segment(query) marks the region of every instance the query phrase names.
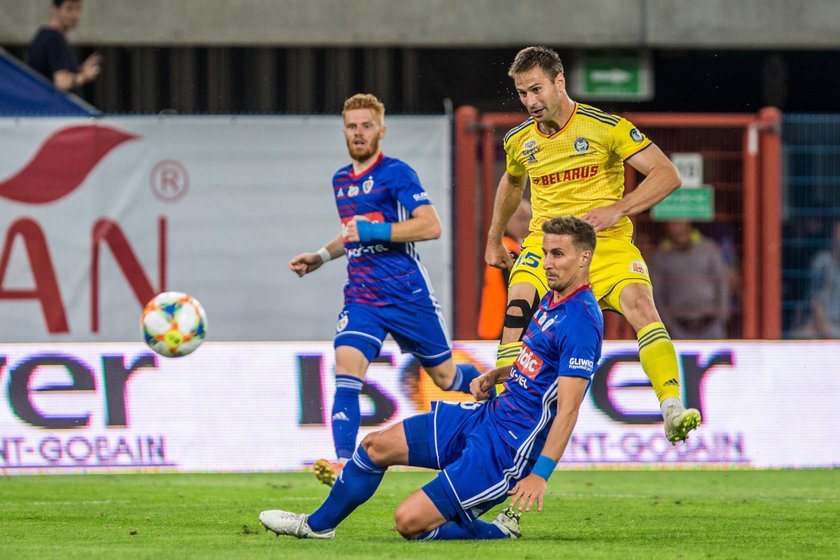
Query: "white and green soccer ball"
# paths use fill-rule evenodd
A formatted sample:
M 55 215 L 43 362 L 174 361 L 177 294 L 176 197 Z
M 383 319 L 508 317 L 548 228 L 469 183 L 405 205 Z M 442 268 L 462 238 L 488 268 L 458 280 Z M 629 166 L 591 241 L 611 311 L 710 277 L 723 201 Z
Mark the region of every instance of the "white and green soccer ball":
M 143 310 L 141 320 L 141 331 L 148 346 L 157 353 L 166 357 L 180 357 L 190 354 L 202 343 L 206 335 L 207 321 L 204 309 L 196 299 L 184 293 L 172 291 L 159 294 L 146 304 Z

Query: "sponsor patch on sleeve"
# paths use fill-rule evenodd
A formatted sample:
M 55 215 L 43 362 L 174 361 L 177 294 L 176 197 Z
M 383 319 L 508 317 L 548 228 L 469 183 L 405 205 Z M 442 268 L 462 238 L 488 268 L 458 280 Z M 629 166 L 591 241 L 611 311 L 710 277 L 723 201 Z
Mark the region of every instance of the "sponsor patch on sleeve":
M 592 359 L 582 358 L 578 358 L 572 357 L 569 361 L 569 370 L 583 370 L 590 373 L 594 372 L 594 362 Z

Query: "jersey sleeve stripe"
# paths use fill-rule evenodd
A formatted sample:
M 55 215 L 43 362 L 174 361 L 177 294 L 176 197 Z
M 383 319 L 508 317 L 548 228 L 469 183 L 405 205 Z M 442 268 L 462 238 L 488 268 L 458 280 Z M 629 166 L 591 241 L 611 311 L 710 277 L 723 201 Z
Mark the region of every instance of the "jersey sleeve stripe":
M 582 111 L 578 111 L 578 114 L 608 125 L 614 127 L 617 125 L 618 121 L 613 121 L 607 118 L 599 116 Z
M 579 110 L 585 111 L 594 115 L 613 120 L 617 123 L 620 121 L 621 117 L 607 112 L 595 107 L 587 105 L 579 105 Z
M 507 143 L 511 137 L 526 128 L 533 122 L 533 118 L 530 118 L 525 121 L 512 129 L 506 134 L 504 138 L 503 143 Z

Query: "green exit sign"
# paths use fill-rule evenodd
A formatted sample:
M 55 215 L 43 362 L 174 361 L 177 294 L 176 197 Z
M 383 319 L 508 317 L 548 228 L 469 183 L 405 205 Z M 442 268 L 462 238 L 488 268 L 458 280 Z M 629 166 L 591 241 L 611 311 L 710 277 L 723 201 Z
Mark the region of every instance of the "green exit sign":
M 584 100 L 628 100 L 639 101 L 653 98 L 652 75 L 649 52 L 632 49 L 600 49 L 598 50 L 586 50 L 579 54 L 573 71 L 572 86 L 574 94 Z
M 697 187 L 685 187 L 677 190 L 651 209 L 651 214 L 654 220 L 659 221 L 679 220 L 708 221 L 714 220 L 714 188 L 705 184 Z

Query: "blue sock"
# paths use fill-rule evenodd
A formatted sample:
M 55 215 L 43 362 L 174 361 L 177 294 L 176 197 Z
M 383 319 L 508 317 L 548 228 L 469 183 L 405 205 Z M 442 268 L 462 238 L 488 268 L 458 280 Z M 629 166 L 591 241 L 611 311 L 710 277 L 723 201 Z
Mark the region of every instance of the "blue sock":
M 308 517 L 308 523 L 311 529 L 318 532 L 334 528 L 357 508 L 371 497 L 378 487 L 387 468 L 376 465 L 360 445 L 350 461 L 345 465 L 331 490 L 327 499 L 315 512 Z
M 470 384 L 473 379 L 481 375 L 481 373 L 476 366 L 466 363 L 456 364 L 456 373 L 452 385 L 445 390 L 450 391 L 456 391 L 470 394 Z
M 504 533 L 494 524 L 480 520 L 476 520 L 469 523 L 461 521 L 448 521 L 444 524 L 430 532 L 418 536 L 415 540 L 480 540 L 503 539 L 509 537 Z
M 331 426 L 337 459 L 348 459 L 353 456 L 361 419 L 359 396 L 364 383 L 361 379 L 350 375 L 336 375 L 336 387 L 331 417 Z

